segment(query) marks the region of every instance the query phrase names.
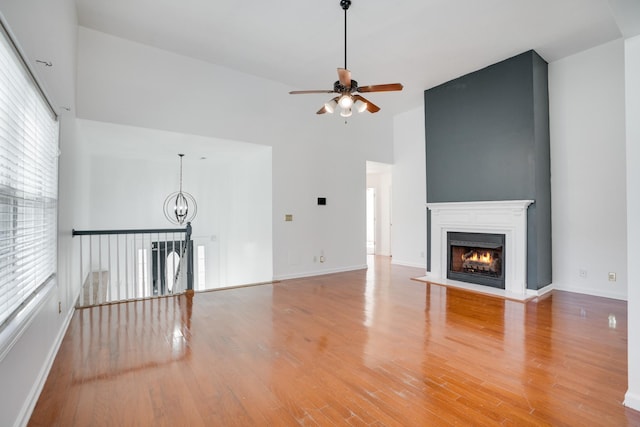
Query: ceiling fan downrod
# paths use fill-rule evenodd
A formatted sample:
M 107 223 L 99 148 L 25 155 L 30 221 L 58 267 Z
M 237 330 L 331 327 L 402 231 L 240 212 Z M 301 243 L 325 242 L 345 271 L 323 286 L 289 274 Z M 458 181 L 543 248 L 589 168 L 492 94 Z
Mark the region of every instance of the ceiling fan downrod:
M 347 64 L 347 12 L 351 4 L 351 0 L 341 0 L 340 5 L 344 11 L 344 69 L 348 69 Z

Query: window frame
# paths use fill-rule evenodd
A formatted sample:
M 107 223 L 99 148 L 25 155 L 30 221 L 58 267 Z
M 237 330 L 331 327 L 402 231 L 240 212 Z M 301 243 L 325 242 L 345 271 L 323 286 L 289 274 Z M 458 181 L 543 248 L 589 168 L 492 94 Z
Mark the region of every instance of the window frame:
M 49 146 L 56 149 L 56 157 L 52 180 L 48 180 L 44 185 L 55 187 L 55 193 L 52 219 L 43 219 L 44 233 L 51 233 L 50 243 L 45 251 L 37 254 L 53 253 L 53 261 L 47 262 L 46 277 L 33 288 L 28 288 L 31 292 L 23 296 L 18 307 L 9 314 L 4 320 L 0 321 L 0 363 L 30 325 L 44 303 L 49 299 L 49 295 L 57 288 L 58 210 L 58 193 L 59 163 L 57 158 L 59 154 L 60 132 L 60 125 L 58 116 L 49 99 L 25 58 L 24 53 L 17 43 L 15 38 L 1 13 L 0 14 L 0 36 L 9 49 L 13 51 L 16 66 L 22 68 L 22 73 L 27 80 L 27 85 L 32 89 L 34 94 L 42 101 L 42 105 L 50 118 L 55 122 L 55 146 Z M 42 110 L 33 111 L 33 116 L 41 115 Z M 43 216 L 52 212 L 45 209 Z

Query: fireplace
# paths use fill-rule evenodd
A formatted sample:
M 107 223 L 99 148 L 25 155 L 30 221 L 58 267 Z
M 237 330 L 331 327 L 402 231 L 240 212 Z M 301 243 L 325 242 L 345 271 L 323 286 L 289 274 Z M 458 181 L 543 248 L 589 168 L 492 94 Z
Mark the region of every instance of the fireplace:
M 456 280 L 505 289 L 504 259 L 505 235 L 500 234 L 458 232 L 447 232 L 447 279 Z
M 526 272 L 527 260 L 527 208 L 534 200 L 507 200 L 499 201 L 450 202 L 426 203 L 431 213 L 430 240 L 430 262 L 425 280 L 431 282 L 477 290 L 520 300 L 526 300 L 529 296 L 537 295 L 537 291 L 527 290 L 527 276 Z M 448 256 L 447 237 L 449 232 L 498 234 L 504 236 L 502 255 L 502 273 L 505 281 L 502 287 L 485 286 L 465 280 L 448 279 Z

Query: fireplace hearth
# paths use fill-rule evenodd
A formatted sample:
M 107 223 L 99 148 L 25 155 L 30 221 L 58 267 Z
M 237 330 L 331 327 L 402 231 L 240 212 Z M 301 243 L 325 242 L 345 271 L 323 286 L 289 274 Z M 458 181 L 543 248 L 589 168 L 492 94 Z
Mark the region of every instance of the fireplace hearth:
M 499 234 L 457 232 L 447 232 L 447 278 L 482 285 L 505 289 L 504 259 L 505 249 L 505 234 Z

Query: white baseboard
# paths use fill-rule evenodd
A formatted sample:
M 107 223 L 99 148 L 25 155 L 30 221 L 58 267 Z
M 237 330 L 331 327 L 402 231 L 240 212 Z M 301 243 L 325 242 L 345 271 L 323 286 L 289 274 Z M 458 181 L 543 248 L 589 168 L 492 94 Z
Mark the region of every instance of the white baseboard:
M 75 307 L 72 307 L 69 311 L 48 354 L 35 382 L 28 396 L 18 417 L 17 417 L 15 426 L 23 427 L 27 425 L 50 372 L 54 361 L 75 311 Z
M 332 269 L 320 270 L 304 272 L 288 274 L 274 276 L 274 280 L 284 280 L 301 278 L 317 276 L 329 274 L 345 272 L 366 269 L 369 267 L 365 264 L 361 265 L 350 266 Z
M 556 285 L 553 289 L 560 291 L 564 291 L 583 294 L 594 296 L 614 299 L 626 301 L 628 297 L 616 293 L 584 288 Z
M 640 411 L 640 395 L 627 391 L 623 404 L 625 406 L 635 410 Z
M 540 297 L 550 292 L 555 289 L 555 288 L 553 284 L 549 284 L 537 290 L 529 289 L 526 290 L 527 295 L 533 297 Z
M 391 258 L 391 264 L 394 265 L 398 265 L 403 266 L 420 268 L 424 270 L 426 273 L 426 261 L 420 262 L 407 261 L 403 260 L 399 260 L 395 258 Z
M 367 253 L 367 255 L 380 256 L 387 257 L 391 257 L 392 255 L 391 253 L 385 252 L 376 252 L 374 253 Z

